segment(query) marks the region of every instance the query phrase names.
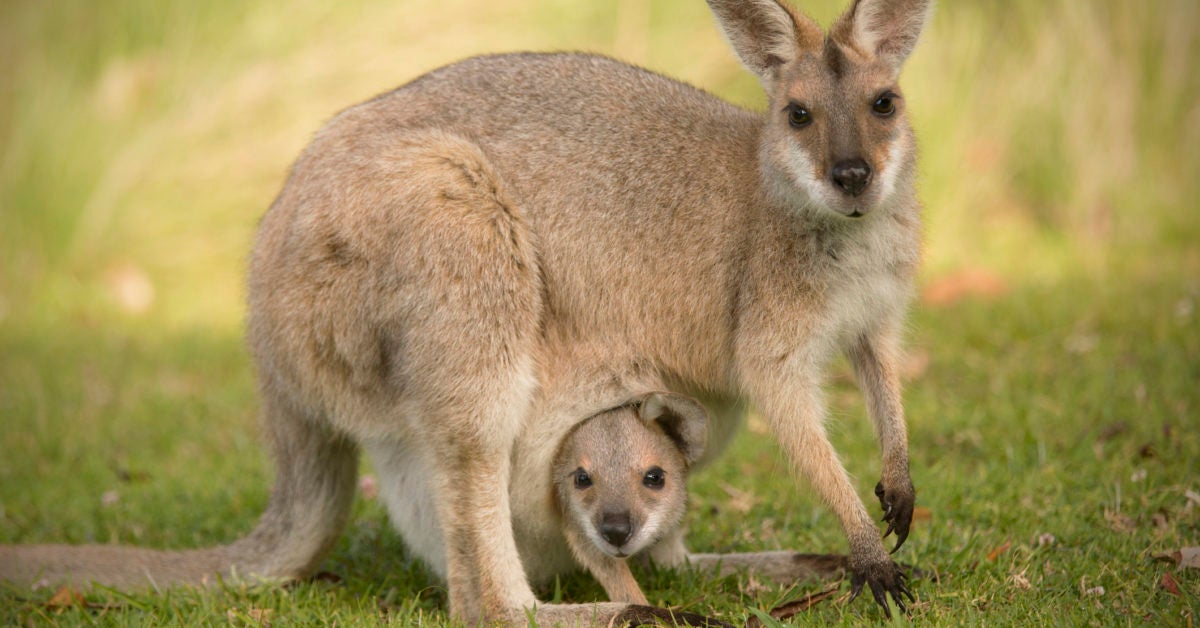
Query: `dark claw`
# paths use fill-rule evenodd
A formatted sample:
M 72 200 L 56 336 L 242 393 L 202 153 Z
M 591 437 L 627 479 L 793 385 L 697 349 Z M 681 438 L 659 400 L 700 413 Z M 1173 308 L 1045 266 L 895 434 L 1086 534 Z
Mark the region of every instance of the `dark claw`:
M 895 553 L 904 543 L 908 536 L 914 509 L 913 499 L 911 489 L 907 492 L 903 491 L 891 494 L 879 481 L 875 488 L 875 493 L 879 500 L 884 513 L 882 521 L 888 524 L 883 536 L 883 538 L 895 533 L 897 541 L 890 553 Z
M 908 597 L 908 603 L 915 603 L 915 597 L 906 585 L 907 575 L 894 564 L 889 561 L 882 564 L 874 564 L 861 569 L 851 571 L 851 593 L 847 603 L 852 602 L 861 592 L 865 585 L 869 585 L 874 599 L 883 610 L 886 617 L 890 619 L 892 615 L 888 597 L 902 613 L 908 614 L 908 606 L 903 598 Z
M 871 582 L 870 587 L 875 601 L 883 608 L 885 615 L 888 619 L 891 619 L 892 615 L 887 598 L 887 594 L 882 584 Z M 897 598 L 898 607 L 900 604 Z
M 851 594 L 847 602 L 848 603 L 852 602 L 861 592 L 866 581 L 866 577 L 856 573 L 851 576 Z

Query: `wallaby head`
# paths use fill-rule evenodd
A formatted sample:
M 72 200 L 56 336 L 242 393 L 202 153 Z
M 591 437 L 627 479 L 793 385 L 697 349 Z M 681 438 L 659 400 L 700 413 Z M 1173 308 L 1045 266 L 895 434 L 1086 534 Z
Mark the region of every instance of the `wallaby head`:
M 686 476 L 688 468 L 702 453 L 705 445 L 707 413 L 699 403 L 684 396 L 667 393 L 653 393 L 592 417 L 578 425 L 562 443 L 553 466 L 555 494 L 576 553 L 587 552 L 590 548 L 574 546 L 576 539 L 588 539 L 592 548 L 612 557 L 621 558 L 634 554 L 657 541 L 661 535 L 677 526 L 686 508 Z
M 858 218 L 887 203 L 914 164 L 915 148 L 903 98 L 897 80 L 902 65 L 914 47 L 931 11 L 932 0 L 856 0 L 826 34 L 811 18 L 775 0 L 707 0 L 742 63 L 759 77 L 768 98 L 767 119 L 761 140 L 760 157 L 767 189 L 791 205 L 813 208 L 816 212 Z

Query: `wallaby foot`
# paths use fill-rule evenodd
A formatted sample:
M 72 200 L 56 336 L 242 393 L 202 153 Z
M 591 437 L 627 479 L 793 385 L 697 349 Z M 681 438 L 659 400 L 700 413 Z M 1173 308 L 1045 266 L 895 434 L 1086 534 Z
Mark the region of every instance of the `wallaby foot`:
M 891 614 L 887 599 L 889 594 L 901 613 L 907 613 L 907 608 L 902 598 L 906 595 L 911 603 L 916 600 L 907 586 L 907 576 L 900 566 L 888 559 L 883 561 L 859 565 L 850 564 L 851 582 L 851 595 L 848 601 L 853 601 L 862 591 L 865 585 L 869 586 L 874 599 L 882 608 L 890 620 Z

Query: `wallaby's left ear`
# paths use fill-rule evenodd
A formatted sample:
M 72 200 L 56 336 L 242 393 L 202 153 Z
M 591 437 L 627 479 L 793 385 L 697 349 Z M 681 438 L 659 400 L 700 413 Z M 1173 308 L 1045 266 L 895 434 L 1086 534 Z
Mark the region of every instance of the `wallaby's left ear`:
M 687 396 L 666 392 L 656 392 L 645 395 L 638 407 L 639 416 L 648 421 L 656 421 L 682 452 L 688 465 L 692 465 L 703 453 L 707 440 L 708 412 L 702 404 Z
M 830 36 L 837 43 L 851 48 L 867 59 L 878 59 L 890 64 L 897 72 L 915 47 L 922 31 L 932 16 L 933 0 L 855 0 L 850 9 L 840 17 L 831 29 Z

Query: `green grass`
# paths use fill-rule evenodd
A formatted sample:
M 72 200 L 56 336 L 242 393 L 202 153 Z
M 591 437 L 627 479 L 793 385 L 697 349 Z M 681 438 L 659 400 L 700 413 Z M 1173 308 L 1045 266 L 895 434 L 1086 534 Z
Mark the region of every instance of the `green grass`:
M 334 112 L 441 64 L 473 53 L 525 48 L 598 50 L 658 69 L 750 106 L 760 104 L 754 80 L 736 66 L 701 3 L 683 0 L 476 2 L 465 0 L 320 4 L 110 2 L 8 2 L 0 11 L 0 256 L 0 543 L 113 542 L 184 548 L 229 541 L 248 530 L 261 512 L 271 480 L 267 457 L 258 444 L 253 376 L 241 339 L 244 265 L 254 226 L 307 138 Z M 1196 3 L 1186 1 L 1081 3 L 1024 1 L 943 4 L 903 79 L 922 145 L 922 189 L 928 227 L 923 288 L 931 293 L 965 276 L 968 291 L 987 278 L 999 291 L 916 303 L 910 336 L 913 355 L 928 358 L 906 390 L 914 478 L 924 514 L 898 558 L 940 578 L 919 580 L 911 622 L 946 624 L 1189 624 L 1200 604 L 1200 574 L 1153 561 L 1153 554 L 1200 544 L 1200 504 L 1189 505 L 1187 491 L 1200 493 L 1200 183 L 1200 84 Z M 105 590 L 88 594 L 93 607 L 53 608 L 50 590 L 0 592 L 0 623 L 131 624 L 445 622 L 445 590 L 405 556 L 378 503 L 359 500 L 352 524 L 322 569 L 341 577 L 282 588 L 241 588 L 128 596 Z M 693 478 L 689 522 L 693 547 L 707 551 L 795 548 L 804 551 L 845 551 L 833 517 L 787 476 L 783 459 L 753 419 L 721 463 Z M 642 570 L 638 577 L 651 600 L 740 621 L 822 586 L 774 586 L 745 578 L 707 579 L 688 573 Z M 829 388 L 835 441 L 871 508 L 879 455 L 857 394 L 840 366 Z M 880 618 L 872 603 L 832 599 L 794 620 L 856 624 Z M 583 575 L 565 579 L 542 599 L 602 600 L 602 589 Z M 842 3 L 813 1 L 811 11 L 827 23 Z M 1177 579 L 1181 598 L 1159 586 L 1164 573 Z

